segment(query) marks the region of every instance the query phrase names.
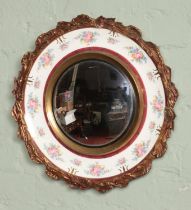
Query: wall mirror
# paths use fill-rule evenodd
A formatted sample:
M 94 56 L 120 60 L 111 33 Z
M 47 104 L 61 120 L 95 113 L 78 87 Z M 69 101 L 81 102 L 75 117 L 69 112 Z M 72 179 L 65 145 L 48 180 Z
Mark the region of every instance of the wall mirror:
M 115 187 L 124 187 L 132 180 L 145 174 L 150 170 L 152 160 L 163 155 L 166 150 L 166 141 L 170 134 L 175 116 L 173 109 L 179 93 L 171 81 L 171 72 L 169 67 L 165 65 L 158 48 L 153 43 L 144 41 L 139 30 L 133 26 L 125 26 L 111 18 L 98 17 L 96 20 L 85 15 L 81 15 L 69 22 L 59 22 L 56 28 L 39 36 L 36 41 L 35 51 L 26 53 L 22 59 L 22 68 L 18 77 L 15 81 L 14 94 L 16 99 L 12 112 L 19 126 L 19 136 L 24 140 L 31 159 L 46 166 L 46 174 L 54 179 L 63 179 L 72 187 L 83 189 L 93 188 L 99 191 L 104 192 Z

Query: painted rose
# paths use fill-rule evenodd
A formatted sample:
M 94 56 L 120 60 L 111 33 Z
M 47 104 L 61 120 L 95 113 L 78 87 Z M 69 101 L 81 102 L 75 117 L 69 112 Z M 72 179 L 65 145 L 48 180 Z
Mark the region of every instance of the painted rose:
M 86 42 L 90 42 L 93 38 L 93 33 L 91 32 L 87 32 L 86 34 L 85 32 L 84 39 Z
M 51 144 L 48 146 L 45 145 L 45 148 L 47 152 L 50 156 L 52 159 L 61 160 L 63 159 L 61 159 L 61 155 L 62 155 L 60 150 L 60 146 L 55 144 Z
M 152 130 L 154 129 L 156 125 L 154 121 L 151 121 L 149 125 L 149 129 Z
M 97 164 L 93 166 L 92 166 L 90 170 L 90 173 L 95 176 L 100 176 L 100 175 L 104 169 L 104 166 Z
M 57 156 L 59 154 L 59 150 L 58 147 L 53 146 L 48 148 L 48 153 L 52 156 Z
M 34 114 L 38 112 L 39 108 L 39 105 L 38 98 L 32 95 L 32 93 L 30 93 L 29 96 L 27 106 L 29 112 L 32 116 L 33 118 L 34 116 Z
M 162 112 L 164 108 L 163 100 L 159 91 L 157 96 L 156 94 L 153 98 L 153 102 L 152 100 L 151 104 L 154 112 L 158 114 L 158 117 L 160 117 Z
M 133 160 L 136 160 L 141 157 L 145 154 L 146 154 L 150 141 L 145 142 L 147 143 L 143 142 L 136 144 L 134 148 L 132 154 L 133 152 L 134 157 Z
M 96 32 L 89 31 L 85 31 L 83 32 L 75 38 L 78 39 L 80 39 L 81 43 L 88 45 L 96 41 L 96 36 L 100 35 Z
M 87 173 L 92 175 L 93 176 L 99 177 L 99 176 L 103 175 L 109 171 L 110 170 L 106 170 L 104 165 L 98 164 L 100 163 L 96 163 L 94 164 L 89 167 L 89 171 L 87 171 Z
M 29 100 L 29 107 L 34 110 L 35 110 L 39 107 L 38 106 L 37 100 L 32 98 L 33 99 Z
M 46 67 L 45 68 L 52 64 L 53 58 L 54 60 L 54 55 L 52 53 L 53 50 L 51 49 L 50 48 L 47 52 L 43 53 L 39 59 L 38 68 L 38 69 L 42 67 Z
M 157 97 L 156 95 L 153 101 L 153 105 L 154 109 L 160 112 L 161 110 L 162 112 L 163 105 L 162 107 L 162 103 Z
M 142 62 L 146 63 L 147 60 L 145 56 L 141 50 L 142 49 L 140 49 L 136 47 L 127 47 L 125 48 L 129 51 L 128 52 L 130 55 L 132 59 L 132 61 L 133 61 L 140 63 L 144 63 Z

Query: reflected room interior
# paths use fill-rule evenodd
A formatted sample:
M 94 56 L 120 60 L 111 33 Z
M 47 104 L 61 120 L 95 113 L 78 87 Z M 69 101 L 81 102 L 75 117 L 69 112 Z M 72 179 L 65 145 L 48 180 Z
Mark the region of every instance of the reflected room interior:
M 109 144 L 117 140 L 124 132 L 128 132 L 129 127 L 133 120 L 137 104 L 134 88 L 130 80 L 119 67 L 116 67 L 111 64 L 101 60 L 92 59 L 90 60 L 83 60 L 67 68 L 58 80 L 55 86 L 53 96 L 53 111 L 56 122 L 64 134 L 72 140 L 79 144 L 90 147 L 101 147 Z

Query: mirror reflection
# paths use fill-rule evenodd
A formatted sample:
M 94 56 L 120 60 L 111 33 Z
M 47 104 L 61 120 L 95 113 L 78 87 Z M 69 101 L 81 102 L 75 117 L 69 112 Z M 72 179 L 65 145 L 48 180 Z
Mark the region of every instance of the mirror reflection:
M 129 127 L 133 119 L 137 105 L 134 88 L 128 77 L 124 74 L 122 70 L 116 67 L 111 64 L 101 60 L 92 59 L 81 61 L 73 65 L 66 69 L 57 82 L 54 89 L 53 100 L 53 110 L 56 121 L 62 132 L 72 140 L 82 145 L 93 147 L 105 146 L 117 140 Z

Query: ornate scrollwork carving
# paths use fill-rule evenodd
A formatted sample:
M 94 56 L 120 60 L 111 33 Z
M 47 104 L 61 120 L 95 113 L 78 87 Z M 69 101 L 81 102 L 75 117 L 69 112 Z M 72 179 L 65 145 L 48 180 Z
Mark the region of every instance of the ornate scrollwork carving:
M 147 174 L 151 167 L 153 159 L 160 157 L 164 154 L 167 148 L 167 144 L 166 142 L 174 126 L 174 122 L 175 114 L 173 109 L 178 96 L 178 92 L 175 86 L 171 81 L 171 69 L 165 65 L 157 46 L 151 42 L 147 42 L 143 40 L 140 30 L 133 26 L 124 26 L 122 23 L 116 22 L 114 18 L 105 18 L 101 16 L 96 19 L 91 18 L 86 15 L 79 15 L 70 22 L 63 21 L 58 23 L 56 28 L 41 35 L 37 38 L 36 43 L 35 50 L 24 55 L 21 62 L 22 68 L 16 80 L 15 78 L 13 93 L 15 97 L 15 103 L 12 110 L 12 114 L 18 124 L 18 134 L 20 138 L 24 140 L 26 146 L 30 157 L 33 161 L 46 165 L 46 174 L 50 177 L 57 180 L 62 179 L 66 181 L 71 187 L 75 188 L 86 189 L 93 188 L 101 192 L 107 191 L 115 187 L 122 187 L 127 186 L 130 181 L 136 178 Z M 76 176 L 74 173 L 68 173 L 59 169 L 54 165 L 45 157 L 43 155 L 35 144 L 27 128 L 24 118 L 23 99 L 25 87 L 28 80 L 28 76 L 31 68 L 35 60 L 41 51 L 51 42 L 68 32 L 81 28 L 85 28 L 86 27 L 105 28 L 110 30 L 113 34 L 120 33 L 132 39 L 145 50 L 147 54 L 151 57 L 157 68 L 157 73 L 161 78 L 164 87 L 166 98 L 166 102 L 165 117 L 163 125 L 160 129 L 158 140 L 152 150 L 143 161 L 130 170 L 123 170 L 123 172 L 117 176 L 105 179 L 87 179 Z

